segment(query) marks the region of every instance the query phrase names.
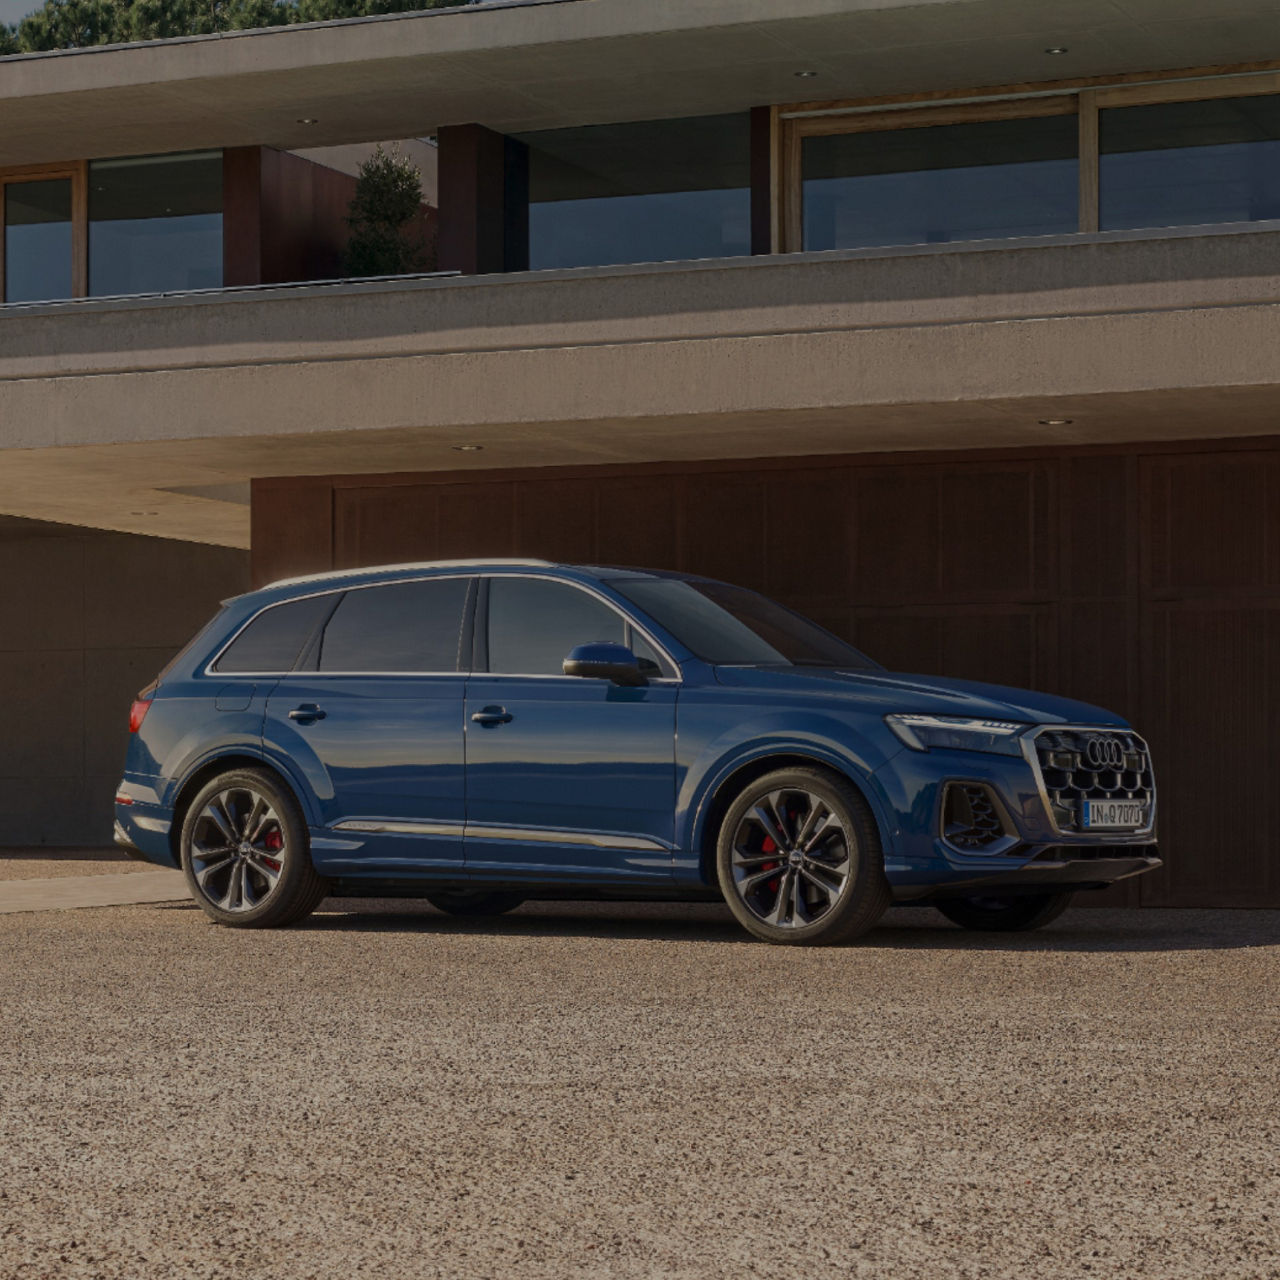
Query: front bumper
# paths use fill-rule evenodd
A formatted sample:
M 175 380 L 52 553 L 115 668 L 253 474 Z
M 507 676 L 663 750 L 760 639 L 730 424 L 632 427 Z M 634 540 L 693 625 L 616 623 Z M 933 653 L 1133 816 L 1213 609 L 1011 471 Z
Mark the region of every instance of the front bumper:
M 894 902 L 923 903 L 995 889 L 1002 894 L 1024 894 L 1050 892 L 1057 890 L 1088 890 L 1105 888 L 1115 883 L 1156 869 L 1163 865 L 1154 845 L 1148 845 L 1139 855 L 1070 860 L 1068 849 L 1059 850 L 1063 857 L 1042 855 L 1017 868 L 992 870 L 975 868 L 971 876 L 949 877 L 943 884 L 900 884 L 892 886 Z

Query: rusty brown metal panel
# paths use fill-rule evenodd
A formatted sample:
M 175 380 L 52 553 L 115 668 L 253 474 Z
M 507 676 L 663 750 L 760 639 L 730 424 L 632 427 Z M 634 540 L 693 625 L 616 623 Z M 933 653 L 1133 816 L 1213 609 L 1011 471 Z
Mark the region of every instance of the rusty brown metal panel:
M 313 572 L 322 572 L 333 568 L 333 485 L 328 477 L 255 478 L 251 484 L 251 581 L 254 589 L 284 577 Z

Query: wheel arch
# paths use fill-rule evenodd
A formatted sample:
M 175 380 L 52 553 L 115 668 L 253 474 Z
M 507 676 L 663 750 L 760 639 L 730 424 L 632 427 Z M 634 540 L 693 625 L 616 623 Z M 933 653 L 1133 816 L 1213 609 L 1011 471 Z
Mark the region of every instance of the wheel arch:
M 793 749 L 784 749 L 758 755 L 730 767 L 728 772 L 714 783 L 703 801 L 695 823 L 695 844 L 699 857 L 699 874 L 703 882 L 713 886 L 717 884 L 716 865 L 716 846 L 724 817 L 739 794 L 755 780 L 778 769 L 789 768 L 815 768 L 844 780 L 855 787 L 867 803 L 881 840 L 882 847 L 887 848 L 887 833 L 880 806 L 865 779 L 825 755 Z
M 173 802 L 173 816 L 169 833 L 170 850 L 177 866 L 181 866 L 181 834 L 190 805 L 203 786 L 209 781 L 220 774 L 244 768 L 250 768 L 270 774 L 275 780 L 295 801 L 304 814 L 305 810 L 296 785 L 270 762 L 259 756 L 237 752 L 211 758 L 197 766 L 180 785 Z

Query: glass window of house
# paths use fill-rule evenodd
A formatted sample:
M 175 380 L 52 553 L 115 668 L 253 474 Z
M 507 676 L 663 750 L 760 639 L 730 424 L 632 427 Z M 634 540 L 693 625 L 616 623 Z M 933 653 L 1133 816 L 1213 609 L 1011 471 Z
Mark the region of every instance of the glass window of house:
M 529 146 L 529 214 L 530 266 L 535 269 L 723 257 L 750 253 L 749 116 L 743 114 L 580 127 L 525 134 L 519 138 Z
M 94 296 L 176 291 L 222 286 L 222 153 L 212 152 L 93 161 L 89 167 L 89 293 Z
M 806 137 L 803 141 L 803 248 L 822 250 L 1072 233 L 1079 226 L 1078 125 L 1074 114 L 930 126 Z
M 1100 111 L 1100 224 L 1103 229 L 1115 229 L 1280 219 L 1280 94 L 1214 100 L 1116 108 Z
M 72 199 L 70 178 L 59 178 L 50 180 L 11 182 L 4 186 L 4 302 L 21 302 L 63 299 L 72 295 Z

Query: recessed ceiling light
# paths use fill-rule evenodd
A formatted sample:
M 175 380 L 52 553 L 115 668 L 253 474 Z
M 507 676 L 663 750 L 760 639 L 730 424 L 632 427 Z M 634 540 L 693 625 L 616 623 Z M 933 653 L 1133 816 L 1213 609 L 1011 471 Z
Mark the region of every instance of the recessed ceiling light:
M 318 123 L 318 118 L 308 117 L 297 118 L 297 123 L 304 125 L 314 125 Z
M 138 511 L 132 511 L 128 513 L 132 516 L 141 517 L 155 516 L 159 514 L 157 511 L 143 510 Z
M 1071 425 L 1074 420 L 1063 418 L 1038 419 L 1039 425 L 1048 426 L 1060 426 Z
M 478 444 L 460 444 L 452 446 L 455 451 L 468 452 L 473 452 L 482 451 L 485 446 Z
M 1045 49 L 1045 53 L 1052 56 L 1066 55 L 1069 51 L 1069 47 L 1059 46 L 1052 46 Z
M 814 78 L 819 74 L 813 70 L 801 70 L 794 73 L 796 78 Z

